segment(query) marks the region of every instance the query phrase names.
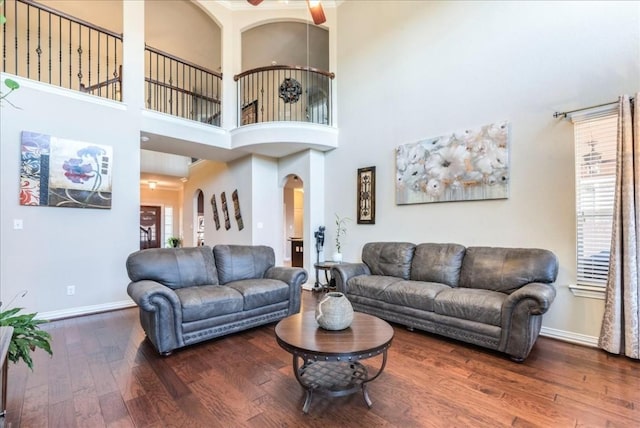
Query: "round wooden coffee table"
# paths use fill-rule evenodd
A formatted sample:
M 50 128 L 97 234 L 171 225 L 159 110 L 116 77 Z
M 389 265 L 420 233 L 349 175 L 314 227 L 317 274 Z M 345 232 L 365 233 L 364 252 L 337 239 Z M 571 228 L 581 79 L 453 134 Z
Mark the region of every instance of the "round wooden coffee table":
M 383 372 L 387 359 L 387 351 L 391 344 L 394 334 L 393 328 L 386 322 L 376 317 L 355 311 L 353 321 L 350 327 L 344 330 L 334 331 L 321 329 L 315 320 L 315 312 L 309 311 L 297 314 L 282 320 L 276 325 L 275 332 L 278 344 L 293 356 L 293 370 L 297 380 L 307 393 L 302 412 L 308 413 L 312 397 L 314 392 L 334 397 L 347 395 L 362 391 L 364 399 L 368 407 L 372 406 L 367 389 L 367 384 L 377 378 Z M 382 354 L 382 361 L 379 369 L 372 376 L 360 361 Z

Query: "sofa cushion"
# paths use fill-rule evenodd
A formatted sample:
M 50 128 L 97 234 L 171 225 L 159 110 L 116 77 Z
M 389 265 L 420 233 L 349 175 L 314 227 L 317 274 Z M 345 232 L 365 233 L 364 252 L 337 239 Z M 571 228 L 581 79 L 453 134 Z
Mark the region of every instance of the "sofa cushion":
M 457 287 L 459 281 L 460 271 L 465 253 L 465 247 L 458 244 L 449 244 L 428 243 L 416 245 L 414 254 L 411 265 L 411 279 L 415 281 L 425 281 L 429 282 L 442 283 L 452 287 Z
M 434 310 L 434 299 L 441 291 L 450 289 L 450 287 L 440 283 L 417 281 L 397 281 L 387 286 L 383 292 L 383 301 L 407 307 L 433 312 Z
M 459 286 L 463 287 L 484 289 L 510 293 L 527 284 L 533 282 L 552 283 L 557 276 L 558 268 L 558 262 L 556 256 L 551 251 L 540 249 L 505 248 L 477 247 L 469 247 L 466 251 L 461 270 Z
M 178 248 L 163 248 L 147 249 L 135 252 L 129 255 L 126 262 L 127 271 L 130 281 L 153 280 L 173 289 L 203 285 L 214 285 L 219 283 L 213 255 L 210 247 L 206 246 Z
M 437 294 L 434 301 L 434 311 L 439 314 L 478 322 L 497 326 L 501 326 L 501 311 L 502 305 L 507 296 L 506 294 L 488 290 L 453 288 L 448 290 L 444 290 Z
M 362 252 L 362 260 L 369 268 L 373 276 L 374 275 L 392 276 L 408 280 L 410 277 L 411 263 L 414 253 L 415 245 L 411 243 L 391 242 L 372 242 L 364 245 Z
M 348 287 L 348 294 L 352 294 L 375 299 L 384 299 L 384 290 L 391 284 L 401 281 L 401 279 L 397 277 L 391 276 L 367 275 L 359 275 L 349 279 L 347 283 Z
M 244 310 L 249 310 L 288 300 L 289 296 L 289 288 L 287 284 L 279 280 L 267 279 L 250 279 L 246 280 L 235 281 L 227 284 L 227 286 L 236 290 L 244 297 Z
M 183 322 L 188 322 L 238 312 L 243 310 L 243 296 L 238 291 L 226 286 L 211 285 L 180 288 L 175 291 L 182 305 L 182 312 Z
M 216 245 L 213 250 L 220 284 L 225 284 L 234 281 L 263 278 L 266 271 L 275 265 L 275 255 L 273 249 L 267 246 L 224 245 Z

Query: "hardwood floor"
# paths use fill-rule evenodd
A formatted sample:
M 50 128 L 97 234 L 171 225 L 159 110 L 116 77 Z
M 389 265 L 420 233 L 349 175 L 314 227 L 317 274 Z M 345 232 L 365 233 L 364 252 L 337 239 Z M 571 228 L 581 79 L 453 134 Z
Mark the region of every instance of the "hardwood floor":
M 304 394 L 292 374 L 291 356 L 277 345 L 272 324 L 183 349 L 166 358 L 160 357 L 146 340 L 138 322 L 137 308 L 56 321 L 45 326 L 53 337 L 53 358 L 39 351 L 34 355 L 35 369 L 32 373 L 23 363 L 10 365 L 6 427 L 329 427 L 420 427 L 459 426 L 482 427 L 516 426 L 521 427 L 640 426 L 640 363 L 627 358 L 612 356 L 602 351 L 543 338 L 539 339 L 530 356 L 523 364 L 517 364 L 500 354 L 418 331 L 410 332 L 394 323 L 395 336 L 384 373 L 368 386 L 373 405 L 369 410 L 360 394 L 337 398 L 314 396 L 309 415 L 301 413 Z M 311 292 L 303 291 L 303 309 L 312 310 L 316 297 Z

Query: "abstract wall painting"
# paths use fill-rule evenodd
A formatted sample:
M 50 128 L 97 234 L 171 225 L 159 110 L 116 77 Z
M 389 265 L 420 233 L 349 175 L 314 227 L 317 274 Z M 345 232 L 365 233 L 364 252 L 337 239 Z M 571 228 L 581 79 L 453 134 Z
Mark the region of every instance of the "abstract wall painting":
M 65 139 L 24 130 L 21 134 L 20 202 L 21 205 L 60 207 L 111 209 L 112 197 L 112 173 L 113 147 Z
M 482 126 L 477 129 L 466 130 L 399 146 L 396 151 L 396 205 L 407 204 L 494 199 L 503 199 L 509 197 L 509 162 L 510 128 L 509 122 L 503 121 Z

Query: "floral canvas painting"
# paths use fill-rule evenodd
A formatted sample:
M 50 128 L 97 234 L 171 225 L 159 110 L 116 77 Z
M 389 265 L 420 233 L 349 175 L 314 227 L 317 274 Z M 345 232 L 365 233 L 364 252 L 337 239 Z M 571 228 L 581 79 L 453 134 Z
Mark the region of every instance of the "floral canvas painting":
M 21 135 L 20 201 L 20 205 L 111 209 L 112 189 L 112 147 L 70 140 L 24 130 Z
M 510 127 L 508 122 L 499 122 L 483 126 L 478 129 L 466 130 L 399 146 L 396 152 L 396 204 L 407 204 L 508 198 L 509 192 L 509 155 Z

